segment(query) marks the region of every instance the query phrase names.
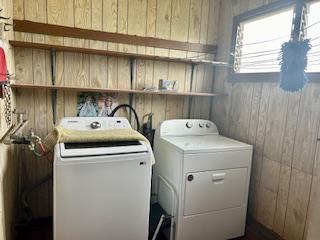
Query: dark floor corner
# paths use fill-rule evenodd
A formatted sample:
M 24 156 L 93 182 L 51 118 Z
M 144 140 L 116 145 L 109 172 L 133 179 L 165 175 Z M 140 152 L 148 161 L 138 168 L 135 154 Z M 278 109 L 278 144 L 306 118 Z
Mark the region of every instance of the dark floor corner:
M 17 240 L 53 240 L 52 227 L 52 218 L 44 218 L 40 219 L 34 220 L 27 225 L 21 225 L 16 228 L 17 232 Z M 235 239 L 233 240 L 281 240 L 281 238 L 275 234 L 267 230 L 261 225 L 255 221 L 250 218 L 247 222 L 246 231 L 246 235 L 243 237 Z M 158 240 L 165 240 L 165 237 L 163 236 L 159 236 Z

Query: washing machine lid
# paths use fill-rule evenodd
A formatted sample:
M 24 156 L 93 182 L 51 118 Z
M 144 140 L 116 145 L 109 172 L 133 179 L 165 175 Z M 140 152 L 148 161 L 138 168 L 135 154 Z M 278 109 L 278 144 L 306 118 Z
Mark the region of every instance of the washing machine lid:
M 146 143 L 142 141 L 119 141 L 117 142 L 97 142 L 75 143 L 59 143 L 60 152 L 60 156 L 63 158 L 82 157 L 92 156 L 115 155 L 131 154 L 142 153 L 146 153 L 150 151 Z
M 185 136 L 173 136 L 163 137 L 163 141 L 164 140 L 181 151 L 185 153 L 217 152 L 226 151 L 251 150 L 253 146 L 235 140 L 218 135 L 212 134 L 214 135 Z

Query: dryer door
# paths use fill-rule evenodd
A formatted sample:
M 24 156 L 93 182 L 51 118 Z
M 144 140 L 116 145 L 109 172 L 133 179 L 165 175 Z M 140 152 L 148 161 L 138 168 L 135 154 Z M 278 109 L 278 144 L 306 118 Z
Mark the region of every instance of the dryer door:
M 185 176 L 185 188 L 184 211 L 185 216 L 221 210 L 232 208 L 239 207 L 246 203 L 246 188 L 248 172 L 248 168 L 238 168 L 236 169 L 226 169 L 222 170 L 188 173 Z

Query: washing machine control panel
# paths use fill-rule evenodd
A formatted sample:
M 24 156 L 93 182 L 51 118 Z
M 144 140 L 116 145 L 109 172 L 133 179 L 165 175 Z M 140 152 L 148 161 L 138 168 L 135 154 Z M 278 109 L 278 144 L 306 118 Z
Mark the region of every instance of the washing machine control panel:
M 130 124 L 126 118 L 118 117 L 70 117 L 66 118 L 63 118 L 60 123 L 61 126 L 67 129 L 72 130 L 86 131 L 87 130 L 96 131 L 101 130 L 122 129 L 131 129 L 131 128 Z
M 192 135 L 213 134 L 218 134 L 218 131 L 215 124 L 212 122 L 208 120 L 196 119 L 175 119 L 173 120 L 167 120 L 161 123 L 160 128 L 160 135 L 164 136 L 165 135 L 177 136 L 184 135 Z

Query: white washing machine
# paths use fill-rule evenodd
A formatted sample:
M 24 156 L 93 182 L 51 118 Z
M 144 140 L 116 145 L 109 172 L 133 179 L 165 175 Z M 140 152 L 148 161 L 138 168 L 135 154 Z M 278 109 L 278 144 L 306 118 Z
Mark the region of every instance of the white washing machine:
M 72 239 L 83 240 L 138 240 L 148 240 L 149 208 L 151 180 L 151 148 L 147 143 L 140 141 L 120 142 L 72 143 L 60 143 L 55 146 L 54 173 L 54 240 L 68 240 Z M 63 118 L 60 124 L 65 128 L 75 130 L 97 131 L 101 130 L 131 128 L 129 122 L 124 118 L 88 118 Z
M 168 214 L 174 211 L 174 240 L 192 240 L 196 239 L 207 240 L 222 240 L 234 238 L 244 235 L 246 218 L 248 193 L 251 167 L 252 146 L 221 136 L 213 122 L 205 120 L 170 120 L 162 122 L 156 132 L 154 146 L 154 150 L 156 161 L 153 181 L 158 193 L 158 201 Z

